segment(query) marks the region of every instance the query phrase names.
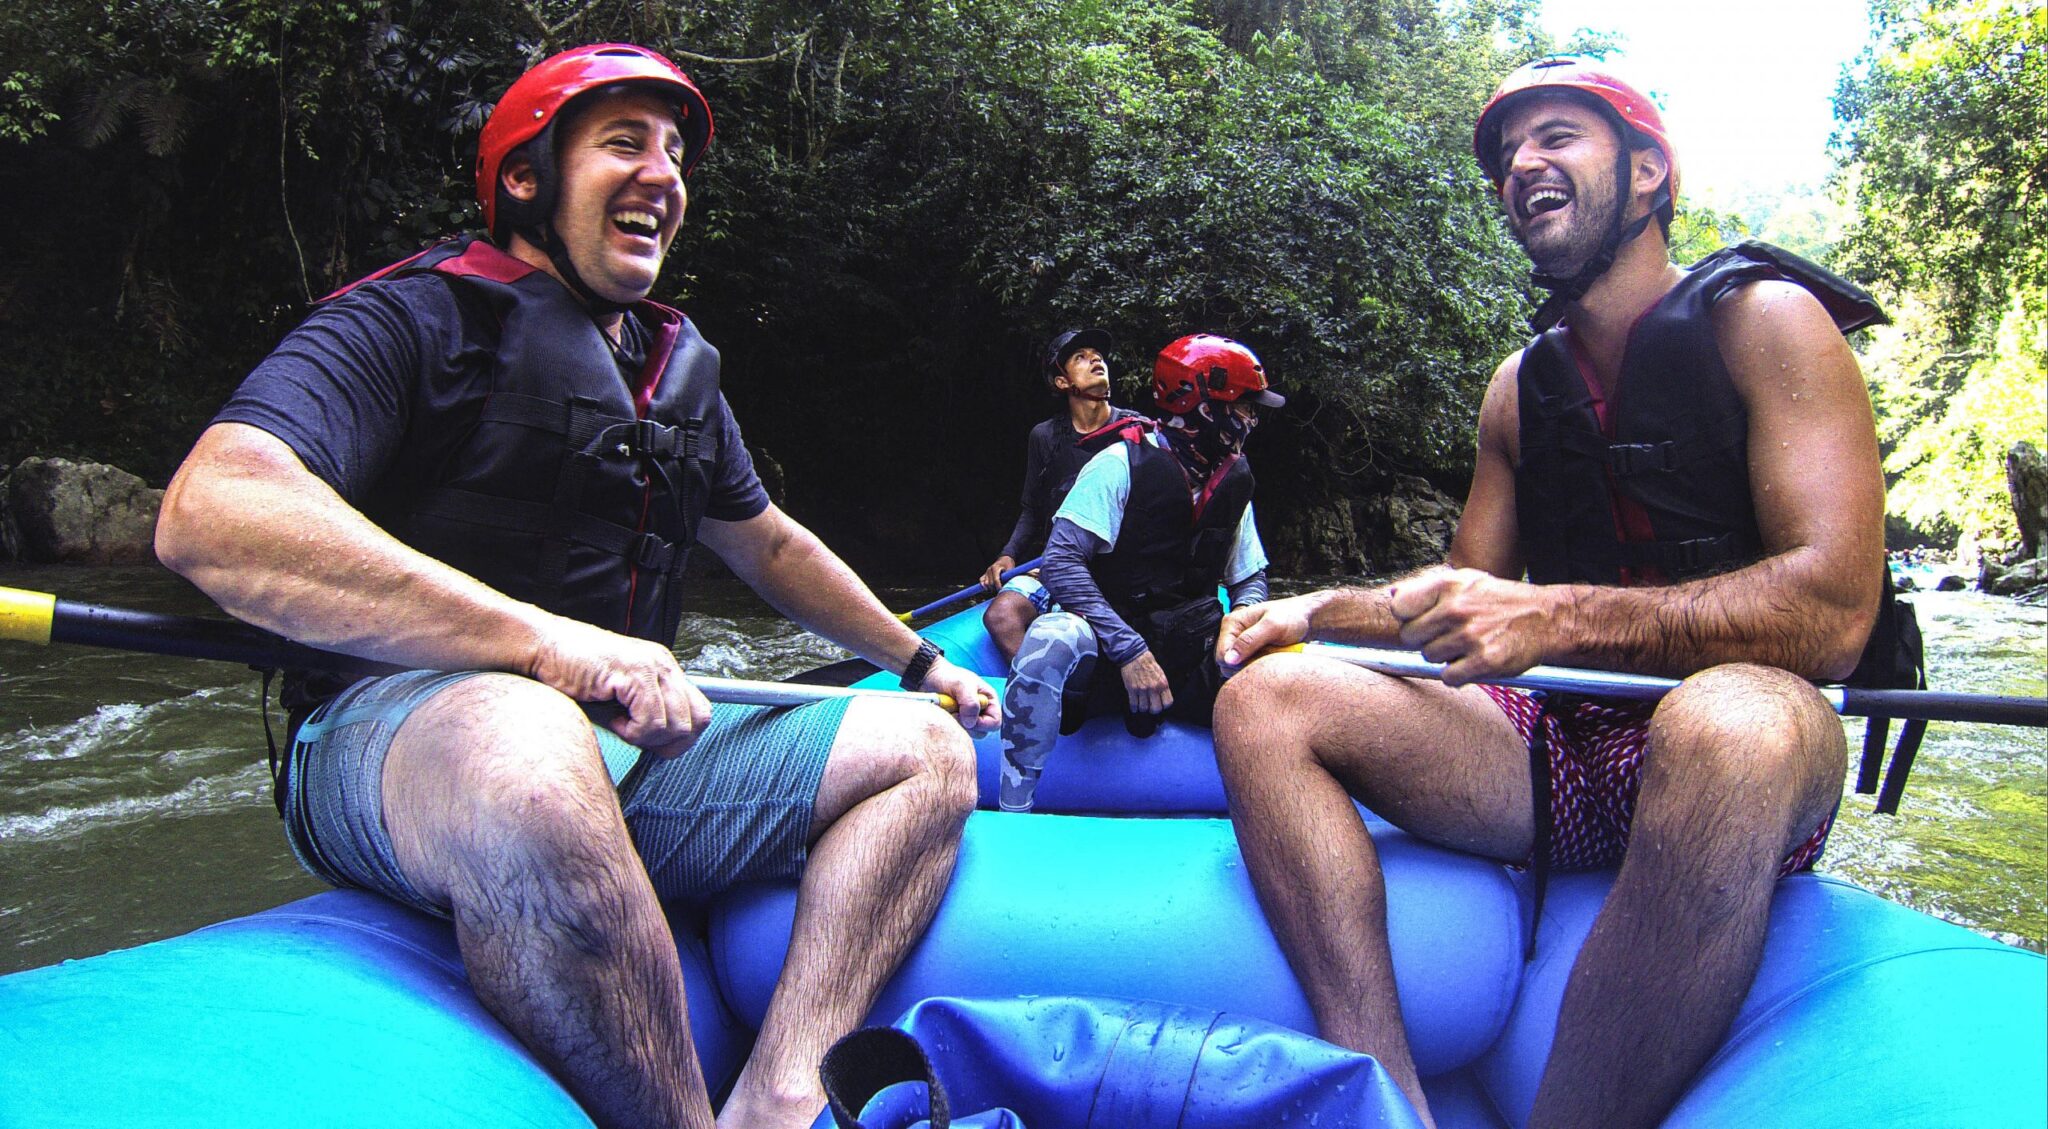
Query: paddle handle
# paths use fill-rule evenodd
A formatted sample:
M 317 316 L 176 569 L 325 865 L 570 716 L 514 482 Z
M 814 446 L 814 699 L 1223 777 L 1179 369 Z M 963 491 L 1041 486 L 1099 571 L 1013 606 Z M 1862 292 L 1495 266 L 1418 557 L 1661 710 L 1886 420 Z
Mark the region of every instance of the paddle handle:
M 233 662 L 252 666 L 287 667 L 367 674 L 395 672 L 403 668 L 297 644 L 243 622 L 139 611 L 63 600 L 50 594 L 0 587 L 0 639 L 42 644 L 68 643 L 163 655 Z
M 397 672 L 406 668 L 301 645 L 242 622 L 108 607 L 62 600 L 50 594 L 0 587 L 0 639 L 38 644 L 67 643 L 154 654 L 232 662 L 257 667 L 312 669 L 365 675 Z M 778 706 L 799 705 L 841 697 L 880 696 L 930 702 L 952 712 L 956 702 L 948 695 L 884 689 L 867 689 L 739 680 L 690 675 L 690 681 L 713 702 Z
M 1871 690 L 1847 688 L 1823 688 L 1823 692 L 1844 716 L 1880 717 L 2037 727 L 2048 727 L 2048 698 L 1964 693 L 1924 690 Z
M 965 589 L 918 608 L 897 615 L 898 620 L 907 623 L 915 618 L 932 613 L 979 595 L 986 595 L 990 592 L 978 583 Z M 1018 565 L 1000 574 L 999 583 L 1028 572 L 1042 565 L 1044 558 L 1040 556 Z
M 1867 690 L 1835 686 L 1818 688 L 1831 707 L 1840 715 L 2048 727 L 2048 698 L 1917 690 Z M 1680 684 L 1676 679 L 1540 665 L 1512 677 L 1480 680 L 1488 684 L 1552 693 L 1564 693 L 1631 701 L 1657 701 Z M 1382 648 L 1307 642 L 1273 650 L 1319 655 L 1396 676 L 1441 679 L 1445 664 L 1432 662 L 1413 652 Z
M 951 695 L 877 688 L 832 687 L 787 683 L 737 680 L 691 674 L 688 679 L 711 701 L 729 704 L 776 706 L 799 705 L 840 698 L 876 697 L 925 702 L 937 705 L 950 712 L 956 708 L 956 701 Z

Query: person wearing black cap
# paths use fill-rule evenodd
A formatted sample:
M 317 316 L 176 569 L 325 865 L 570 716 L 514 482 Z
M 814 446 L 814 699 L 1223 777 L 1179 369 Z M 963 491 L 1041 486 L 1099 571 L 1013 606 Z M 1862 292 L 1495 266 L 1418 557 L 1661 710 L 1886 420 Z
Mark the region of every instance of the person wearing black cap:
M 1085 437 L 1140 413 L 1109 404 L 1110 380 L 1106 354 L 1113 344 L 1108 333 L 1097 327 L 1063 331 L 1047 345 L 1043 375 L 1049 390 L 1061 399 L 1064 410 L 1034 426 L 1027 441 L 1027 465 L 1019 517 L 1002 551 L 980 578 L 984 589 L 1001 588 L 984 611 L 984 623 L 1005 659 L 1012 659 L 1030 623 L 1051 606 L 1051 598 L 1035 576 L 1017 576 L 1005 584 L 1000 577 L 1043 547 L 1052 517 L 1094 450 L 1079 445 Z
M 1268 388 L 1263 366 L 1248 347 L 1226 338 L 1197 333 L 1168 344 L 1155 361 L 1153 392 L 1164 423 L 1138 420 L 1110 426 L 1087 446 L 1101 446 L 1079 475 L 1052 522 L 1041 576 L 1060 608 L 1033 620 L 1012 662 L 1006 690 L 999 803 L 1005 811 L 1030 811 L 1039 778 L 1058 737 L 1090 717 L 1121 712 L 1134 735 L 1150 735 L 1162 713 L 1205 724 L 1221 677 L 1210 656 L 1223 613 L 1218 587 L 1227 585 L 1233 607 L 1264 601 L 1266 560 L 1252 510 L 1253 476 L 1241 452 L 1263 409 L 1280 407 L 1286 400 Z

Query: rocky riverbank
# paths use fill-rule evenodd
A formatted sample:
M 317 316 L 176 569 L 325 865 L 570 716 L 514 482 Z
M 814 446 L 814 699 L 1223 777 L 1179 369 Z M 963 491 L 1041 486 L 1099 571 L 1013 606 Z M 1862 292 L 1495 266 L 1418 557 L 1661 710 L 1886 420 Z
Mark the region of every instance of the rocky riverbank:
M 39 563 L 122 564 L 152 562 L 155 521 L 164 493 L 132 474 L 107 464 L 74 462 L 68 459 L 32 457 L 21 460 L 0 481 L 0 558 Z

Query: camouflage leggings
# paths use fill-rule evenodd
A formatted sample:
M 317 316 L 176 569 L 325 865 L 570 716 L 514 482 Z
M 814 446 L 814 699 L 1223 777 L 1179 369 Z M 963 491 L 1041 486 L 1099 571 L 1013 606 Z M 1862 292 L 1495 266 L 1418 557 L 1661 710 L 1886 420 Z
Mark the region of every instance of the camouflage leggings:
M 1005 693 L 999 806 L 1006 811 L 1029 811 L 1043 767 L 1060 735 L 1063 692 L 1070 681 L 1091 669 L 1098 652 L 1095 634 L 1084 619 L 1071 613 L 1055 611 L 1033 620 L 1013 660 Z

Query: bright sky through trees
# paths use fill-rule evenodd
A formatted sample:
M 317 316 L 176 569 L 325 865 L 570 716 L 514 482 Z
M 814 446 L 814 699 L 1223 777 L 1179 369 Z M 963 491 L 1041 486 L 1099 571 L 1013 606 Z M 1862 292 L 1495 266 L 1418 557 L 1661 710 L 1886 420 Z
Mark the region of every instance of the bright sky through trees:
M 1722 0 L 1710 5 L 1665 3 L 1660 0 L 1544 0 L 1542 25 L 1561 41 L 1581 26 L 1623 35 L 1622 53 L 1610 57 L 1624 73 L 1656 94 L 1679 150 L 1685 195 L 1713 204 L 1748 189 L 1816 183 L 1830 168 L 1825 145 L 1834 125 L 1832 99 L 1843 65 L 1853 60 L 1868 38 L 1865 0 Z

